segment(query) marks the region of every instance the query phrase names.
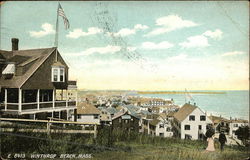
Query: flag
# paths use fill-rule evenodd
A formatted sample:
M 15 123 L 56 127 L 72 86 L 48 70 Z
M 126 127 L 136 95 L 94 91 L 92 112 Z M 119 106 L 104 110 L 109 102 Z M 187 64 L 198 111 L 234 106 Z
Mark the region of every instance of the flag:
M 65 29 L 69 29 L 70 26 L 69 21 L 66 16 L 64 12 L 62 7 L 61 6 L 59 2 L 58 11 L 58 16 L 61 16 L 63 18 Z

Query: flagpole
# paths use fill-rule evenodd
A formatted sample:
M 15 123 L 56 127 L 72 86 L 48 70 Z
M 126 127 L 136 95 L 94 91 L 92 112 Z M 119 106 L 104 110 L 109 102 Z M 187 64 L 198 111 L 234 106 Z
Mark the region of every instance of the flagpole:
M 186 102 L 187 97 L 186 99 L 187 94 L 186 96 L 187 92 L 186 87 L 185 89 L 185 104 Z
M 58 2 L 57 16 L 56 23 L 56 27 L 55 40 L 54 45 L 56 48 L 56 61 L 57 63 L 58 55 L 57 51 L 58 45 L 58 39 L 59 25 L 59 16 L 58 12 L 59 8 L 59 4 Z

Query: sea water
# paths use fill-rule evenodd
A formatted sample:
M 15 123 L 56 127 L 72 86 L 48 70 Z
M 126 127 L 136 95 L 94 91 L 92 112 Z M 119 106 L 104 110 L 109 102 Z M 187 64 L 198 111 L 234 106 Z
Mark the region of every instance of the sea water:
M 186 102 L 190 101 L 191 103 L 192 104 L 196 103 L 196 106 L 200 107 L 202 110 L 208 113 L 208 115 L 213 114 L 211 115 L 222 116 L 228 118 L 232 117 L 233 118 L 239 118 L 248 120 L 249 118 L 249 91 L 209 91 L 212 92 L 225 92 L 221 94 L 205 94 L 207 93 L 191 94 L 191 95 L 194 100 L 195 101 L 191 101 L 185 94 L 139 94 L 139 96 L 160 98 L 169 99 L 173 98 L 175 103 L 176 104 L 180 106 L 184 105 L 186 100 Z M 198 91 L 201 92 L 208 92 L 206 91 Z M 188 92 L 192 93 L 192 90 Z

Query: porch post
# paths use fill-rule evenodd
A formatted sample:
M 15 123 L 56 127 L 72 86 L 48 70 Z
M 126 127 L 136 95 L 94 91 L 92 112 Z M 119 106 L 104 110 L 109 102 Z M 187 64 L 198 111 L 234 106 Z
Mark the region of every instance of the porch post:
M 37 110 L 41 109 L 40 108 L 40 89 L 38 89 L 37 92 Z
M 78 93 L 76 88 L 76 98 L 75 96 L 76 100 L 76 107 L 78 103 Z
M 52 99 L 53 103 L 53 110 L 55 107 L 55 89 L 53 89 Z
M 59 111 L 59 119 L 61 119 L 61 111 Z
M 66 89 L 66 107 L 68 107 L 68 89 Z
M 69 110 L 66 110 L 66 118 L 67 122 L 68 120 L 69 116 L 68 118 Z
M 63 94 L 63 89 L 61 89 L 61 99 L 62 101 L 64 97 Z
M 5 102 L 4 100 L 5 104 L 5 112 L 7 109 L 7 89 L 5 89 Z
M 19 96 L 18 105 L 18 109 L 20 113 L 22 110 L 22 89 L 20 88 L 17 90 L 19 91 L 18 98 Z

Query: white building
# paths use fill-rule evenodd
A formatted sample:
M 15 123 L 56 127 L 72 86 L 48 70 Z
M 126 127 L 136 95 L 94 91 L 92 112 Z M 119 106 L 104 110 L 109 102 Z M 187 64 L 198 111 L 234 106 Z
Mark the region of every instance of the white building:
M 155 136 L 168 137 L 172 137 L 173 135 L 173 133 L 171 121 L 168 116 L 167 114 L 152 114 L 154 115 L 149 115 L 145 118 L 143 120 L 143 127 L 142 125 L 143 132 L 149 135 Z
M 179 111 L 174 114 L 174 123 L 173 123 L 175 130 L 175 136 L 179 137 L 182 139 L 191 139 L 195 140 L 199 139 L 203 139 L 204 134 L 206 133 L 207 127 L 208 124 L 212 124 L 212 122 L 204 112 L 198 107 L 194 105 L 188 104 L 186 104 L 182 107 L 181 107 Z
M 248 126 L 249 124 L 247 120 L 237 119 L 231 119 L 229 125 L 229 136 L 233 136 L 231 137 L 236 138 L 238 137 L 235 135 L 236 130 L 238 130 L 240 126 L 241 127 Z
M 82 122 L 89 123 L 93 123 L 100 124 L 100 112 L 96 107 L 91 104 L 87 102 L 80 102 L 79 104 L 78 102 L 77 111 L 77 121 Z

